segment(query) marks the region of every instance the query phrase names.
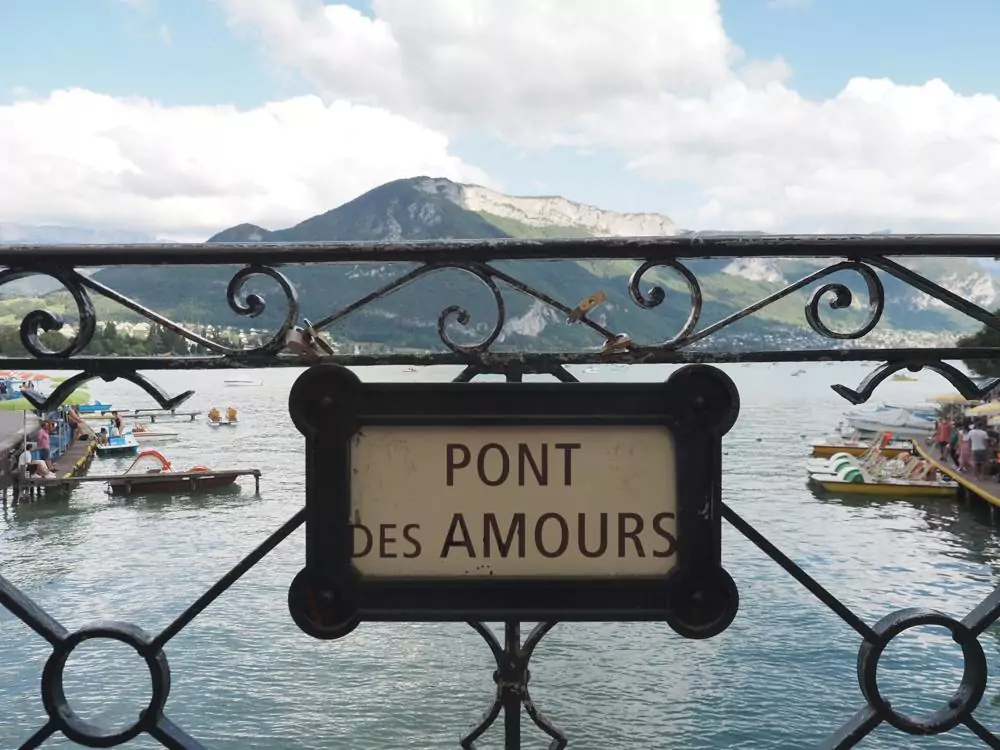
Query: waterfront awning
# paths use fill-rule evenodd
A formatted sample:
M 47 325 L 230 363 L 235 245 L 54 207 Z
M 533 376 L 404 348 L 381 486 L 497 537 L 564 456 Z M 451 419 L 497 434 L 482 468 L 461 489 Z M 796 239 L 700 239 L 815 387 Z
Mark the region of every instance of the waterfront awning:
M 989 402 L 968 410 L 966 414 L 970 416 L 993 415 L 1000 414 L 1000 402 Z
M 0 370 L 0 377 L 11 378 L 24 381 L 38 381 L 51 379 L 50 376 L 43 373 L 32 372 L 28 371 L 6 370 Z
M 965 397 L 958 393 L 948 393 L 929 397 L 927 400 L 929 402 L 943 404 L 970 405 L 981 403 L 979 401 L 966 399 Z

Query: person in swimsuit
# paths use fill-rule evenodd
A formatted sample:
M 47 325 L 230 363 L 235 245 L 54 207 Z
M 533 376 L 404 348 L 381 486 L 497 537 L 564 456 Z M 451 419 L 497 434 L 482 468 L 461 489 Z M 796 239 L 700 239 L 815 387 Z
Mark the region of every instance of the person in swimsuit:
M 972 468 L 972 454 L 971 443 L 969 437 L 969 432 L 970 428 L 968 424 L 964 424 L 960 432 L 959 449 L 959 456 L 958 467 L 960 471 L 967 472 Z
M 935 436 L 935 441 L 939 457 L 942 461 L 946 460 L 948 451 L 950 446 L 951 430 L 951 426 L 949 421 L 945 419 L 938 419 Z
M 36 434 L 37 449 L 39 454 L 39 460 L 45 463 L 48 468 L 51 468 L 50 459 L 50 451 L 51 445 L 50 441 L 49 424 L 47 421 L 42 421 Z

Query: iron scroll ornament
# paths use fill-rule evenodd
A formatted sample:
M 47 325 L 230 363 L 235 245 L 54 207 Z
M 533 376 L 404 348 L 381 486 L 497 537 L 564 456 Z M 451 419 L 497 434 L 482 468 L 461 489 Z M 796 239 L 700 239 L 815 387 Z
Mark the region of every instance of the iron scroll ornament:
M 289 399 L 291 418 L 306 440 L 306 564 L 290 585 L 288 600 L 291 617 L 304 632 L 322 640 L 347 636 L 361 621 L 663 621 L 687 638 L 708 638 L 724 631 L 735 618 L 739 599 L 736 585 L 721 563 L 721 438 L 735 424 L 740 400 L 733 381 L 719 369 L 705 365 L 683 366 L 662 383 L 364 383 L 346 367 L 324 364 L 311 367 L 294 383 Z M 583 430 L 597 426 L 665 428 L 674 447 L 675 487 L 649 487 L 653 498 L 676 498 L 668 516 L 677 524 L 670 548 L 675 564 L 662 572 L 637 575 L 506 575 L 449 575 L 361 574 L 355 560 L 356 529 L 371 520 L 352 505 L 352 486 L 366 466 L 353 458 L 365 431 L 374 428 L 527 428 L 569 428 Z M 414 508 L 422 500 L 412 495 L 399 498 L 400 507 Z M 607 498 L 609 509 L 617 509 L 621 497 Z M 429 512 L 430 504 L 414 513 Z

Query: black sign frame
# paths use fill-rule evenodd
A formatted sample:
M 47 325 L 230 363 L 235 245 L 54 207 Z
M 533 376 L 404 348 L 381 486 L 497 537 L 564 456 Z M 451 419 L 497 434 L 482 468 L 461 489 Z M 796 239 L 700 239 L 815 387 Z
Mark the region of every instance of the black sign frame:
M 721 515 L 722 437 L 735 423 L 740 408 L 736 385 L 721 369 L 701 364 L 686 365 L 673 372 L 666 381 L 653 383 L 448 383 L 362 382 L 351 370 L 339 365 L 319 364 L 302 373 L 290 391 L 289 408 L 293 422 L 305 438 L 306 498 L 306 564 L 290 585 L 288 600 L 291 617 L 304 632 L 319 639 L 337 639 L 349 633 L 362 621 L 663 621 L 687 638 L 708 638 L 724 631 L 735 618 L 739 599 L 737 587 L 721 563 Z M 664 576 L 617 578 L 363 578 L 352 564 L 354 537 L 351 521 L 351 440 L 359 429 L 374 426 L 475 426 L 658 425 L 667 427 L 674 437 L 677 484 L 677 562 Z

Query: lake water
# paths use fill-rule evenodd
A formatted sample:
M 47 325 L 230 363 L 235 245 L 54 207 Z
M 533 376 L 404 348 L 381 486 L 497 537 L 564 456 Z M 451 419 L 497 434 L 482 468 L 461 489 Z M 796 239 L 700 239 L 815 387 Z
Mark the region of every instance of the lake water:
M 813 748 L 864 704 L 855 677 L 858 635 L 729 526 L 725 527 L 723 561 L 740 588 L 741 610 L 728 631 L 708 641 L 687 641 L 660 624 L 560 624 L 543 641 L 532 660 L 531 693 L 537 707 L 568 734 L 571 750 L 648 747 L 681 750 Z M 166 707 L 172 720 L 213 750 L 356 748 L 453 748 L 493 699 L 492 659 L 480 637 L 463 624 L 364 624 L 341 642 L 317 642 L 299 631 L 286 611 L 287 586 L 303 564 L 303 532 L 297 531 L 167 645 L 174 685 Z M 198 497 L 109 499 L 98 484 L 81 486 L 66 503 L 28 504 L 6 509 L 0 518 L 0 570 L 70 629 L 102 620 L 129 620 L 154 634 L 303 505 L 302 439 L 287 417 L 287 392 L 300 370 L 245 372 L 150 373 L 167 390 L 197 389 L 189 408 L 239 407 L 241 424 L 233 430 L 212 430 L 203 422 L 171 422 L 184 441 L 157 446 L 177 466 L 260 467 L 264 472 L 259 498 L 247 478 L 238 492 Z M 897 608 L 926 605 L 962 617 L 999 583 L 997 537 L 987 525 L 950 502 L 818 499 L 804 484 L 810 439 L 833 428 L 847 406 L 828 386 L 840 382 L 855 387 L 872 365 L 808 365 L 806 375 L 792 376 L 798 365 L 725 366 L 741 391 L 741 418 L 724 442 L 724 500 L 870 623 Z M 125 647 L 90 641 L 75 652 L 67 668 L 67 696 L 79 713 L 94 721 L 117 726 L 137 714 L 149 695 L 146 667 Z M 925 714 L 940 706 L 957 685 L 961 675 L 960 649 L 941 631 L 926 628 L 895 641 L 883 665 L 882 689 L 899 709 Z M 15 748 L 45 722 L 38 684 L 48 645 L 4 610 L 0 614 L 0 748 Z M 912 738 L 883 725 L 861 745 L 876 748 L 968 748 L 978 743 L 963 727 L 936 737 Z M 892 403 L 915 402 L 951 387 L 931 373 L 912 383 L 885 383 L 876 398 Z M 92 395 L 124 407 L 153 405 L 131 384 L 93 384 Z M 585 379 L 663 380 L 671 367 L 639 366 L 627 370 L 576 371 Z M 359 370 L 364 379 L 449 379 L 457 368 L 431 368 L 413 376 L 396 367 Z M 992 684 L 976 716 L 989 727 L 1000 727 L 997 687 Z M 545 748 L 548 742 L 524 717 L 524 747 Z M 993 630 L 982 636 L 993 674 L 1000 644 Z M 226 388 L 222 380 L 239 377 L 264 380 L 263 387 Z M 500 747 L 502 721 L 481 742 L 482 747 Z M 96 461 L 92 472 L 125 467 L 121 461 Z M 160 747 L 143 735 L 128 747 Z M 76 747 L 60 736 L 45 746 Z

